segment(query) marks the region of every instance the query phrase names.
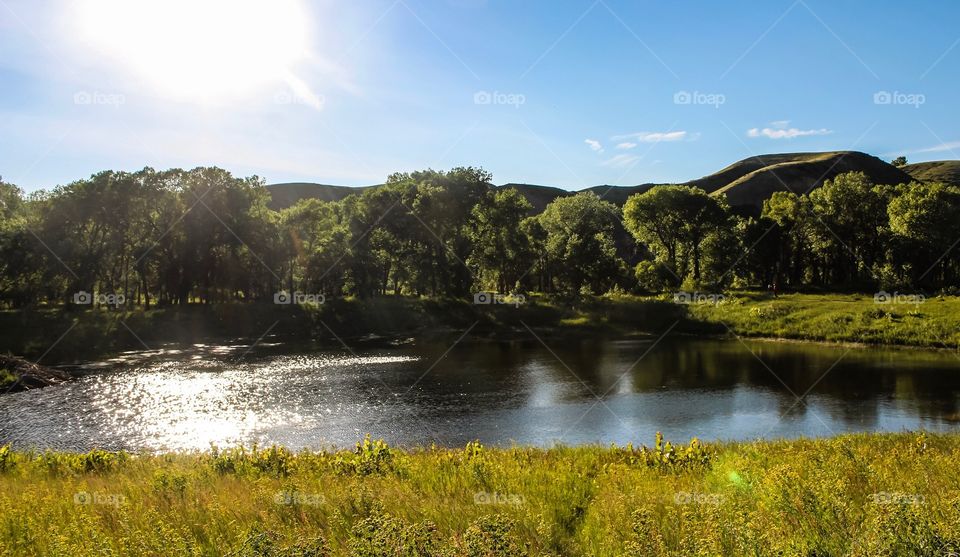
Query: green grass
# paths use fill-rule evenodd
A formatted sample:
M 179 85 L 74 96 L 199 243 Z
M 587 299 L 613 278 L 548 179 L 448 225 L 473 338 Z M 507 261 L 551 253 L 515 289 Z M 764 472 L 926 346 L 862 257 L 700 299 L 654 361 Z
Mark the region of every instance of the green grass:
M 899 345 L 957 349 L 960 344 L 960 297 L 931 297 L 920 303 L 877 304 L 872 295 L 826 294 L 787 294 L 775 299 L 765 293 L 732 293 L 720 304 L 690 304 L 690 319 L 705 323 L 721 324 L 724 328 L 728 327 L 737 335 L 840 342 Z
M 727 292 L 722 304 L 698 303 L 686 305 L 674 303 L 672 293 L 659 296 L 612 295 L 571 297 L 532 295 L 521 305 L 473 305 L 472 300 L 436 299 L 388 296 L 369 300 L 335 299 L 319 307 L 236 303 L 114 311 L 100 310 L 70 311 L 59 308 L 0 311 L 0 351 L 27 357 L 45 356 L 42 363 L 93 359 L 126 350 L 135 350 L 170 343 L 220 342 L 239 338 L 256 339 L 269 330 L 272 340 L 295 342 L 319 341 L 341 346 L 331 332 L 348 341 L 372 335 L 424 338 L 441 335 L 457 335 L 470 328 L 470 339 L 527 337 L 527 326 L 543 335 L 659 335 L 672 327 L 674 332 L 696 335 L 735 335 L 839 342 L 853 342 L 957 349 L 960 344 L 960 297 L 930 298 L 919 304 L 875 304 L 872 294 L 789 294 L 773 300 L 766 292 Z
M 0 368 L 0 389 L 5 389 L 9 387 L 18 381 L 19 377 L 15 374 L 9 370 L 4 368 Z
M 290 453 L 282 449 L 216 451 L 207 453 L 136 456 L 99 452 L 25 454 L 0 448 L 0 554 L 57 556 L 118 555 L 486 555 L 855 555 L 928 556 L 949 554 L 960 546 L 960 435 L 904 433 L 842 436 L 829 439 L 742 443 L 648 449 L 583 447 L 489 449 L 472 443 L 463 449 L 426 449 L 404 452 L 372 441 L 351 452 Z

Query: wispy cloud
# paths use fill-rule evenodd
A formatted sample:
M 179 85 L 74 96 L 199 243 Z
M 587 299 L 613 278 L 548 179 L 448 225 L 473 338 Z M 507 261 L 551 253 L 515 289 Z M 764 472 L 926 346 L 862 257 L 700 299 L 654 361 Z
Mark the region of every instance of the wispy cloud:
M 779 120 L 768 123 L 770 127 L 758 128 L 754 128 L 747 130 L 747 136 L 753 138 L 765 137 L 771 139 L 790 139 L 807 136 L 819 136 L 831 134 L 834 131 L 826 128 L 814 129 L 801 129 L 794 127 L 788 127 L 790 120 Z
M 594 151 L 599 153 L 603 153 L 604 149 L 602 145 L 599 141 L 592 139 L 585 139 L 584 142 Z
M 608 167 L 620 168 L 625 167 L 639 160 L 641 157 L 630 154 L 623 153 L 615 156 L 602 162 L 601 165 Z
M 615 141 L 628 142 L 638 142 L 653 143 L 671 141 L 678 141 L 693 137 L 686 131 L 672 131 L 668 132 L 638 132 L 613 136 L 611 139 Z
M 952 141 L 948 142 L 944 142 L 934 146 L 910 151 L 907 152 L 916 154 L 923 153 L 931 153 L 952 151 L 960 148 L 960 141 Z
M 616 148 L 622 150 L 627 150 L 635 148 L 638 144 L 634 142 L 623 142 L 618 144 L 617 143 Z

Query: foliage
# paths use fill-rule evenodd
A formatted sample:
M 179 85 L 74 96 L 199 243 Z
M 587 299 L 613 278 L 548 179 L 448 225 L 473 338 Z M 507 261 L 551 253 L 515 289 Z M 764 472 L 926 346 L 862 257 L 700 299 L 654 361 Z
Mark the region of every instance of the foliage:
M 659 185 L 627 199 L 622 211 L 591 192 L 557 198 L 538 215 L 518 190 L 493 188 L 489 172 L 472 167 L 393 174 L 381 186 L 365 189 L 338 202 L 305 199 L 279 212 L 268 208 L 269 193 L 259 177 L 237 178 L 219 168 L 103 172 L 29 197 L 13 185 L 0 183 L 0 306 L 65 305 L 74 309 L 98 305 L 117 311 L 123 308 L 255 301 L 272 302 L 279 293 L 310 294 L 319 299 L 404 295 L 467 299 L 480 290 L 502 293 L 558 292 L 571 296 L 605 293 L 614 287 L 650 292 L 679 287 L 715 290 L 737 286 L 874 290 L 890 286 L 929 291 L 958 287 L 960 250 L 949 249 L 960 235 L 960 188 L 930 182 L 875 187 L 863 172 L 840 174 L 807 193 L 774 192 L 759 215 L 728 207 L 725 197 L 687 186 Z

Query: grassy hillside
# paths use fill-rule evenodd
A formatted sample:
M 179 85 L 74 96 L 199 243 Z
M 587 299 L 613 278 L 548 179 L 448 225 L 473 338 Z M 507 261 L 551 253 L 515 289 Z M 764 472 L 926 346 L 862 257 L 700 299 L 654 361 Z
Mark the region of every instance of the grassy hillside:
M 903 169 L 915 179 L 920 181 L 933 182 L 941 182 L 960 186 L 960 161 L 956 160 L 949 160 L 945 161 L 936 161 L 917 163 L 906 165 Z
M 79 557 L 101 555 L 366 556 L 431 555 L 493 557 L 500 556 L 825 555 L 921 557 L 955 555 L 960 548 L 960 435 L 904 434 L 848 435 L 828 439 L 653 447 L 649 449 L 580 447 L 489 449 L 473 443 L 462 449 L 398 450 L 376 442 L 363 443 L 354 452 L 292 453 L 280 448 L 134 456 L 101 452 L 84 454 L 0 452 L 0 553 L 6 555 Z
M 521 193 L 524 197 L 533 207 L 532 214 L 538 214 L 542 212 L 548 204 L 559 198 L 574 195 L 571 191 L 549 186 L 509 183 L 499 187 L 505 189 L 513 189 Z
M 876 184 L 897 184 L 911 181 L 911 176 L 887 163 L 875 157 L 859 152 L 831 152 L 800 154 L 794 155 L 792 160 L 784 160 L 750 171 L 725 186 L 714 191 L 715 195 L 725 195 L 732 206 L 748 206 L 760 210 L 764 201 L 777 191 L 792 191 L 798 194 L 806 193 L 819 186 L 826 180 L 831 179 L 840 174 L 853 171 L 864 172 Z
M 683 183 L 689 186 L 698 187 L 710 193 L 725 194 L 732 205 L 756 210 L 775 191 L 789 190 L 804 193 L 841 173 L 853 171 L 865 172 L 877 184 L 895 184 L 908 182 L 913 179 L 946 181 L 960 184 L 960 161 L 943 161 L 935 163 L 918 163 L 901 170 L 875 157 L 860 152 L 844 151 L 839 152 L 767 154 L 743 159 L 713 174 Z M 271 207 L 280 209 L 290 206 L 302 198 L 337 200 L 365 189 L 307 183 L 272 184 L 268 189 L 272 196 Z M 559 197 L 569 196 L 579 192 L 543 185 L 509 183 L 496 187 L 517 189 L 531 204 L 535 214 L 543 211 L 547 204 Z M 644 184 L 633 186 L 599 185 L 579 191 L 590 191 L 619 206 L 624 204 L 629 196 L 647 191 L 657 184 Z
M 360 193 L 365 189 L 376 186 L 353 187 L 308 183 L 280 183 L 267 186 L 271 196 L 270 207 L 275 210 L 280 210 L 291 206 L 301 199 L 319 199 L 325 201 L 338 201 L 353 193 Z

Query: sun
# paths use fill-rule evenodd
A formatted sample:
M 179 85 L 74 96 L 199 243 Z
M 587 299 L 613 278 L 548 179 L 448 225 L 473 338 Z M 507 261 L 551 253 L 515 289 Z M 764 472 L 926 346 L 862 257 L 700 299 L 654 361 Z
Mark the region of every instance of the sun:
M 156 88 L 157 93 L 186 100 L 211 101 L 243 95 L 272 83 L 289 82 L 295 65 L 308 55 L 307 16 L 300 0 L 78 0 L 72 19 L 80 41 L 102 61 L 112 66 L 120 66 L 145 80 L 145 86 Z

